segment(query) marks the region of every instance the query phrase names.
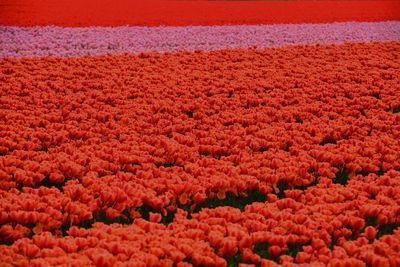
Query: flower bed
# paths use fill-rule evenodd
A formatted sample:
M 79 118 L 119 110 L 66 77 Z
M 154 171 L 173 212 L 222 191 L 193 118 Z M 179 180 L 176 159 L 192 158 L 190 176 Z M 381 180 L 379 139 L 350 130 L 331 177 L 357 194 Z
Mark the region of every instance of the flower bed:
M 312 45 L 343 44 L 349 42 L 383 42 L 400 40 L 400 21 L 386 21 L 384 22 L 354 22 L 315 24 L 240 25 L 226 26 L 196 26 L 176 27 L 172 26 L 162 27 L 98 27 L 66 28 L 50 26 L 46 27 L 0 27 L 0 58 L 9 57 L 43 57 L 47 56 L 68 57 L 75 57 L 111 54 L 116 55 L 127 53 L 138 54 L 144 52 L 172 52 L 187 51 L 192 52 L 200 49 L 206 51 L 225 49 L 257 47 L 258 48 L 282 47 L 296 45 Z
M 275 49 L 238 49 L 209 52 L 150 54 L 72 58 L 0 59 L 1 96 L 0 101 L 0 261 L 21 266 L 50 264 L 152 266 L 190 265 L 223 266 L 239 263 L 272 266 L 277 263 L 349 265 L 399 266 L 400 234 L 398 228 L 400 221 L 400 139 L 399 42 L 332 46 L 303 46 Z
M 396 0 L 373 1 L 375 0 L 349 1 L 338 0 L 322 1 L 303 0 L 299 1 L 232 1 L 150 0 L 143 1 L 137 0 L 120 0 L 113 2 L 106 0 L 43 0 L 39 1 L 33 0 L 3 0 L 0 21 L 0 25 L 25 26 L 43 26 L 54 25 L 66 27 L 73 27 L 143 25 L 149 26 L 172 25 L 221 25 L 264 24 L 297 23 L 323 23 L 357 21 L 391 21 L 400 19 L 400 3 Z

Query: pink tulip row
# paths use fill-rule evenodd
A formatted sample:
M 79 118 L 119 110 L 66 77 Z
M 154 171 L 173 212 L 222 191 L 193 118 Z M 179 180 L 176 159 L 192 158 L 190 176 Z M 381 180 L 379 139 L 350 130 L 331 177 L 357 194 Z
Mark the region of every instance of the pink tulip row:
M 129 53 L 137 54 L 143 52 L 167 52 L 192 51 L 199 49 L 207 51 L 231 48 L 245 48 L 255 46 L 260 48 L 277 47 L 292 45 L 329 44 L 341 44 L 349 42 L 369 42 L 400 41 L 400 22 L 394 21 L 387 22 L 349 22 L 322 24 L 292 24 L 258 25 L 218 26 L 151 27 L 90 27 L 82 28 L 38 27 L 25 28 L 21 27 L 0 27 L 0 58 L 9 57 L 44 57 L 48 56 L 75 57 L 90 55 L 118 54 Z

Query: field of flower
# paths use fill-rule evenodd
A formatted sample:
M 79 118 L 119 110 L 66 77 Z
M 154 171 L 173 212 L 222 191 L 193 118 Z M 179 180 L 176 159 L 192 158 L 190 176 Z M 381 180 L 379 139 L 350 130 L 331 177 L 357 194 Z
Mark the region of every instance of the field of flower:
M 400 266 L 400 4 L 396 1 L 128 1 L 65 1 L 4 1 L 0 4 L 0 266 L 328 266 Z M 94 6 L 91 12 L 82 10 Z

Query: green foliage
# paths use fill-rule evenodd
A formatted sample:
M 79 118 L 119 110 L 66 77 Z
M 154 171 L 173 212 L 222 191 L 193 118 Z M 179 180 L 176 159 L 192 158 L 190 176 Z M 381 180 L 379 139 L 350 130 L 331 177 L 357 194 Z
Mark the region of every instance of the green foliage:
M 349 179 L 349 174 L 344 167 L 345 166 L 342 166 L 339 171 L 338 171 L 334 180 L 332 181 L 337 184 L 345 185 L 347 184 Z

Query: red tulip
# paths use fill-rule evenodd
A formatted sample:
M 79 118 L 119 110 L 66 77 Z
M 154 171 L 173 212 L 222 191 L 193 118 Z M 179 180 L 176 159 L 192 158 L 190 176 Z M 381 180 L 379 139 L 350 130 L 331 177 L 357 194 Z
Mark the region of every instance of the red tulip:
M 154 213 L 150 212 L 149 215 L 149 221 L 154 222 L 152 223 L 157 223 L 161 221 L 162 217 L 161 214 L 157 213 Z
M 377 233 L 375 228 L 371 226 L 369 226 L 365 228 L 365 236 L 369 239 L 371 240 L 375 238 L 376 234 Z
M 271 256 L 271 257 L 275 258 L 276 257 L 280 255 L 278 254 L 280 254 L 282 250 L 281 251 L 281 247 L 277 246 L 270 246 L 268 249 L 268 251 Z
M 296 256 L 296 263 L 306 263 L 310 261 L 311 257 L 311 255 L 304 252 L 299 252 Z

